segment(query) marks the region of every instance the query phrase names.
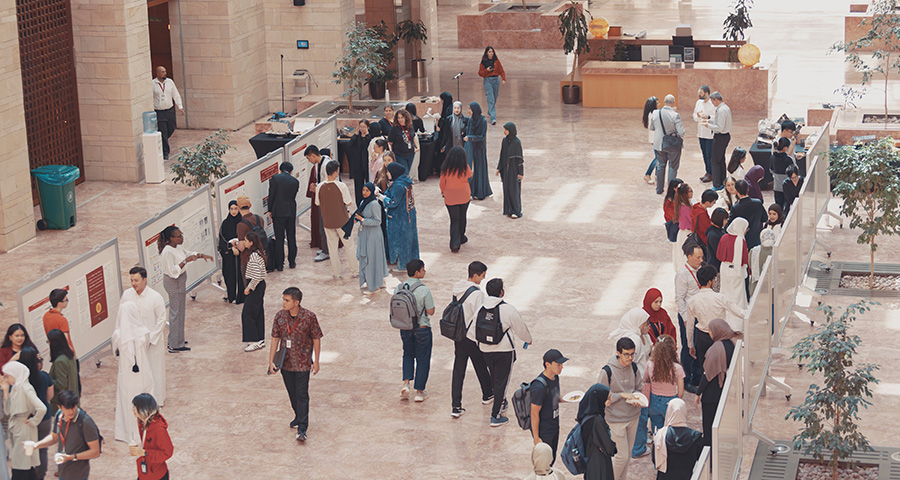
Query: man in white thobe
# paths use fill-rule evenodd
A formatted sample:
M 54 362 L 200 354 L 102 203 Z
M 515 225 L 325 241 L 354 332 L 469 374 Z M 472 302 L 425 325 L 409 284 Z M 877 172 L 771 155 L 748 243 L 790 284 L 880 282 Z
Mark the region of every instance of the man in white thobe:
M 134 302 L 139 307 L 140 319 L 149 332 L 149 344 L 148 349 L 149 367 L 153 374 L 154 388 L 150 393 L 154 396 L 159 406 L 164 406 L 166 398 L 166 370 L 165 365 L 166 345 L 163 341 L 167 319 L 165 303 L 161 295 L 152 288 L 147 288 L 147 271 L 142 267 L 133 267 L 129 272 L 132 287 L 123 293 L 121 302 Z
M 111 340 L 114 351 L 118 352 L 117 396 L 116 409 L 115 438 L 121 442 L 138 443 L 140 439 L 137 423 L 132 412 L 132 399 L 142 393 L 151 393 L 153 389 L 153 377 L 148 356 L 150 333 L 141 320 L 139 306 L 133 302 L 128 301 L 120 303 L 116 323 L 116 327 Z

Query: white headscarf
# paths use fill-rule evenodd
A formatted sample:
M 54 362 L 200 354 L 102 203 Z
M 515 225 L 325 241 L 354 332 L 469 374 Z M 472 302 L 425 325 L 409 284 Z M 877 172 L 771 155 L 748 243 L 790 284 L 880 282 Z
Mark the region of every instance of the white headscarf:
M 618 327 L 609 334 L 608 339 L 614 342 L 618 341 L 621 337 L 629 337 L 635 344 L 635 355 L 634 360 L 640 368 L 642 373 L 648 358 L 647 351 L 644 347 L 643 339 L 640 328 L 649 318 L 649 314 L 641 307 L 637 307 L 627 311 L 620 320 Z
M 737 217 L 731 223 L 726 230 L 727 233 L 735 236 L 733 257 L 730 262 L 737 266 L 741 266 L 743 262 L 743 247 L 745 243 L 744 235 L 745 235 L 749 227 L 749 223 L 745 218 Z
M 658 430 L 654 438 L 655 462 L 657 470 L 663 473 L 667 472 L 667 454 L 666 437 L 669 427 L 686 427 L 687 425 L 685 402 L 679 398 L 675 398 L 668 403 L 664 427 Z
M 534 446 L 532 456 L 532 460 L 535 474 L 543 476 L 552 473 L 552 469 L 551 464 L 553 460 L 553 455 L 551 447 L 547 444 L 542 442 Z
M 13 387 L 18 387 L 25 383 L 29 380 L 30 371 L 28 367 L 17 361 L 11 361 L 2 366 L 2 370 L 3 374 L 12 376 L 16 379 Z

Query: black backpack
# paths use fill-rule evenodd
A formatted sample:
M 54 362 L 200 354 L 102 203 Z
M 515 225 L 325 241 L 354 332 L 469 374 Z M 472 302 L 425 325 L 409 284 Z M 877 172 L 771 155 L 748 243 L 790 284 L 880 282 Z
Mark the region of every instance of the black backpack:
M 265 244 L 268 236 L 263 226 L 264 224 L 262 218 L 258 215 L 254 215 L 256 221 L 255 225 L 251 223 L 246 219 L 242 219 L 240 222 L 250 227 L 250 231 L 256 234 Z
M 470 286 L 463 295 L 458 300 L 455 295 L 448 306 L 444 310 L 440 322 L 440 329 L 443 336 L 455 341 L 460 341 L 466 338 L 466 333 L 468 329 L 465 318 L 464 303 L 468 296 L 473 292 L 479 289 L 477 286 Z
M 612 385 L 611 384 L 611 369 L 609 365 L 605 365 L 601 368 L 606 372 L 608 379 L 608 384 Z M 638 367 L 636 363 L 632 362 L 632 367 L 635 379 L 638 377 Z
M 489 309 L 482 307 L 479 309 L 475 323 L 475 337 L 478 342 L 489 345 L 496 345 L 500 343 L 503 337 L 509 330 L 502 330 L 502 325 L 500 321 L 500 315 L 499 306 L 506 302 L 502 301 L 493 308 Z

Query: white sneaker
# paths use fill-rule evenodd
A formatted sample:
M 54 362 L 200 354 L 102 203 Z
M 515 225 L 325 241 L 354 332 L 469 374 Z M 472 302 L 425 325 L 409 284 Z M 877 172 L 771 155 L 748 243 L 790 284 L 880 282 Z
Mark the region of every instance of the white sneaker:
M 250 343 L 245 347 L 244 351 L 247 352 L 252 352 L 264 348 L 265 342 L 264 340 L 260 340 L 262 341 L 251 343 Z
M 423 390 L 421 393 L 417 393 L 414 398 L 415 403 L 416 402 L 424 402 L 429 396 L 428 392 Z
M 410 388 L 409 384 L 404 384 L 400 392 L 400 396 L 402 400 L 409 400 Z

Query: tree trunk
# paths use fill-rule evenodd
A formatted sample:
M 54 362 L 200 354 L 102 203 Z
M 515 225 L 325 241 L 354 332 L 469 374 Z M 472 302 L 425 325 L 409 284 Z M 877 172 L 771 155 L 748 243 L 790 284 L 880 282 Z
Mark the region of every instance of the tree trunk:
M 831 463 L 832 465 L 832 480 L 838 480 L 838 473 L 839 475 L 838 467 L 839 451 L 835 450 L 832 453 Z M 836 409 L 835 413 L 834 422 L 834 431 L 837 431 L 841 422 L 841 414 L 840 409 Z
M 875 252 L 873 246 L 874 245 L 870 245 L 870 276 L 869 289 L 872 290 L 874 289 L 874 260 Z M 874 238 L 871 242 L 874 243 Z
M 523 10 L 523 11 L 527 11 L 527 5 L 526 0 L 522 0 Z
M 888 119 L 888 85 L 890 66 L 890 54 L 888 54 L 885 60 L 885 74 L 884 72 L 885 80 L 884 110 L 885 114 L 884 122 L 886 130 L 889 124 Z
M 569 85 L 571 88 L 574 84 L 574 77 L 575 69 L 577 68 L 578 64 L 578 54 L 576 50 L 575 54 L 572 71 L 571 70 L 570 77 Z

